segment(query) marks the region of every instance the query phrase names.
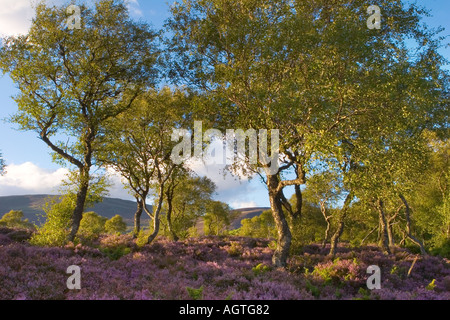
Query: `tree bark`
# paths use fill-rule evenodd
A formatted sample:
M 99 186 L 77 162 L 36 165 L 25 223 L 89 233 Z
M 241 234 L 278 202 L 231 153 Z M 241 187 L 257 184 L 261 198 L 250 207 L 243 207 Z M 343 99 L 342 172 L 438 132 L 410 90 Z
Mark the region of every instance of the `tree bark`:
M 382 200 L 378 198 L 378 210 L 379 214 L 380 230 L 380 236 L 381 234 L 380 243 L 381 247 L 384 253 L 389 254 L 391 253 L 389 246 L 387 224 L 386 218 L 384 210 L 384 204 Z
M 390 219 L 387 219 L 386 228 L 387 231 L 388 245 L 391 251 L 393 250 L 395 246 L 395 242 L 392 229 L 392 224 L 390 223 Z
M 296 218 L 301 219 L 302 215 L 303 199 L 302 190 L 301 192 L 300 184 L 295 184 L 294 187 L 296 199 L 296 210 L 292 218 Z M 302 184 L 306 184 L 306 174 L 302 166 L 297 164 L 296 169 L 296 178 L 300 180 Z
M 156 238 L 159 232 L 160 226 L 160 214 L 162 206 L 163 200 L 164 188 L 164 184 L 161 184 L 160 187 L 157 205 L 153 215 L 153 230 L 152 234 L 148 237 L 147 242 L 149 244 Z M 144 208 L 146 211 L 145 207 Z
M 324 236 L 324 239 L 322 243 L 322 248 L 325 248 L 328 241 L 331 224 L 330 222 L 331 216 L 327 216 L 326 211 L 325 203 L 322 201 L 321 200 L 320 205 L 322 214 L 325 220 L 327 225 Z
M 285 268 L 287 265 L 287 260 L 292 239 L 291 232 L 284 213 L 282 209 L 282 202 L 280 194 L 277 190 L 279 185 L 279 180 L 277 175 L 267 175 L 267 182 L 269 197 L 272 213 L 275 223 L 277 230 L 278 237 L 277 238 L 277 246 L 274 253 L 272 258 L 272 262 L 275 267 L 281 267 Z
M 344 216 L 342 215 L 340 215 L 338 223 L 337 229 L 333 235 L 330 242 L 330 249 L 329 256 L 334 256 L 336 253 L 337 248 L 339 240 L 343 232 L 344 228 Z
M 92 144 L 95 139 L 95 133 L 93 129 L 89 127 L 83 136 L 82 141 L 85 148 L 83 162 L 77 159 L 57 146 L 50 140 L 48 131 L 56 116 L 57 115 L 53 115 L 51 120 L 43 127 L 41 129 L 40 136 L 43 141 L 55 152 L 75 166 L 79 169 L 79 179 L 78 191 L 76 197 L 76 204 L 72 214 L 71 229 L 68 240 L 73 242 L 79 229 L 80 224 L 82 219 L 88 192 L 89 191 L 90 169 L 92 165 L 92 157 L 93 151 Z
M 166 195 L 168 208 L 167 211 L 167 216 L 168 230 L 171 235 L 171 236 L 174 241 L 178 241 L 180 239 L 179 238 L 173 228 L 172 217 L 173 208 L 172 204 L 173 196 L 173 190 L 172 192 L 168 192 Z
M 374 232 L 378 229 L 379 229 L 378 226 L 373 229 L 361 240 L 360 245 L 362 246 L 365 240 Z
M 80 224 L 82 219 L 86 200 L 89 188 L 89 175 L 90 167 L 84 167 L 80 170 L 79 185 L 79 189 L 77 193 L 76 200 L 76 204 L 74 210 L 72 214 L 72 218 L 71 229 L 68 240 L 73 242 L 79 229 Z
M 136 238 L 138 237 L 141 227 L 140 221 L 141 223 L 141 217 L 143 210 L 143 202 L 140 198 L 139 196 L 136 196 L 137 209 L 134 215 L 134 226 L 133 237 Z
M 420 250 L 422 255 L 426 255 L 427 254 L 423 244 L 421 241 L 412 235 L 411 227 L 410 212 L 410 208 L 407 201 L 406 200 L 402 194 L 399 195 L 399 196 L 403 203 L 405 207 L 406 224 L 406 228 L 407 236 L 411 241 L 420 247 Z
M 337 248 L 339 240 L 344 230 L 344 221 L 346 217 L 348 210 L 350 204 L 353 198 L 353 196 L 351 192 L 347 195 L 347 196 L 344 202 L 344 204 L 339 215 L 338 225 L 337 228 L 330 241 L 330 249 L 329 256 L 334 256 L 336 253 Z

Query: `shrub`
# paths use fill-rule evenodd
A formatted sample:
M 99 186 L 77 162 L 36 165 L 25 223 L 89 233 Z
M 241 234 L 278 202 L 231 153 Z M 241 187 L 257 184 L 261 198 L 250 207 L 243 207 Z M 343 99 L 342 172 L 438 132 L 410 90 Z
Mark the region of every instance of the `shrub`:
M 439 255 L 446 258 L 450 259 L 450 239 L 446 239 L 448 240 L 441 241 L 441 243 L 430 251 L 434 255 Z
M 350 260 L 349 259 L 343 260 L 337 258 L 332 262 L 321 263 L 315 266 L 314 270 L 312 274 L 322 279 L 326 284 L 343 282 L 344 281 L 353 280 L 357 278 L 359 272 L 358 263 L 356 259 Z
M 433 279 L 426 287 L 426 289 L 431 291 L 435 289 L 436 286 L 435 281 L 437 280 Z
M 148 242 L 148 238 L 151 233 L 151 231 L 146 229 L 141 229 L 139 232 L 135 242 L 138 247 L 142 247 L 146 245 Z
M 110 235 L 102 236 L 100 240 L 100 246 L 99 250 L 112 260 L 117 260 L 135 250 L 137 247 L 134 242 L 131 235 L 127 234 L 128 235 Z
M 192 288 L 190 287 L 186 287 L 186 289 L 190 298 L 191 298 L 194 300 L 202 300 L 203 298 L 203 293 L 204 287 L 202 286 L 198 289 Z
M 88 240 L 92 240 L 98 238 L 105 230 L 105 226 L 107 219 L 101 216 L 94 212 L 87 212 L 83 214 L 83 217 L 80 224 L 79 232 L 79 236 L 80 236 Z
M 37 233 L 31 238 L 30 243 L 35 245 L 46 246 L 63 246 L 67 244 L 70 231 L 71 219 L 75 204 L 73 196 L 69 195 L 67 196 L 62 196 L 59 203 L 55 197 L 47 201 L 43 208 L 44 209 L 46 221 L 42 226 L 38 228 Z
M 243 250 L 242 245 L 237 242 L 232 242 L 230 246 L 227 248 L 226 249 L 227 253 L 232 257 L 242 256 Z
M 10 228 L 15 228 L 32 229 L 34 228 L 33 224 L 28 221 L 28 219 L 23 219 L 24 215 L 22 211 L 12 210 L 11 211 L 3 215 L 3 216 L 0 220 L 0 226 L 2 226 Z
M 115 247 L 113 247 L 101 248 L 100 251 L 106 255 L 109 259 L 113 260 L 117 260 L 131 252 L 131 249 L 127 247 L 119 246 Z
M 271 267 L 262 263 L 261 263 L 256 266 L 252 268 L 252 270 L 256 276 L 263 274 L 269 271 L 271 271 Z
M 258 238 L 276 238 L 276 230 L 274 221 L 272 215 L 271 210 L 265 210 L 261 215 L 251 218 L 243 219 L 241 222 L 241 227 L 235 231 L 235 234 L 238 235 L 251 237 Z
M 104 228 L 106 233 L 114 234 L 126 232 L 127 228 L 127 226 L 123 219 L 120 215 L 115 215 L 115 216 L 105 222 Z

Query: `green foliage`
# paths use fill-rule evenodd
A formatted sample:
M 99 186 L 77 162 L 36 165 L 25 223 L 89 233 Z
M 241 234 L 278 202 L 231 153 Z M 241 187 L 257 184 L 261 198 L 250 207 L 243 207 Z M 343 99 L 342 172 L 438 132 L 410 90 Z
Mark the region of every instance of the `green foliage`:
M 207 210 L 211 204 L 213 195 L 216 189 L 216 185 L 211 180 L 206 177 L 196 177 L 187 172 L 179 167 L 170 178 L 167 184 L 165 198 L 161 220 L 163 227 L 162 234 L 170 238 L 173 237 L 172 231 L 180 239 L 185 239 L 191 236 L 195 236 L 197 231 L 196 225 L 199 219 L 206 214 Z M 170 207 L 171 213 L 171 227 L 172 233 L 169 229 L 169 218 L 168 211 Z
M 448 259 L 450 259 L 450 239 L 440 242 L 436 242 L 435 246 L 432 248 L 431 253 L 431 254 L 435 255 L 439 255 Z
M 194 300 L 202 300 L 203 298 L 203 292 L 204 288 L 202 285 L 201 287 L 197 289 L 189 287 L 186 287 L 186 289 L 190 298 L 191 298 Z
M 441 251 L 445 254 L 446 243 L 450 242 L 450 139 L 442 140 L 434 133 L 427 131 L 424 135 L 429 147 L 430 158 L 430 162 L 428 166 L 422 169 L 421 181 L 410 191 L 411 206 L 413 209 L 415 227 L 420 238 L 424 240 L 425 244 L 435 252 Z
M 10 228 L 19 228 L 30 229 L 34 229 L 34 228 L 33 224 L 28 221 L 28 219 L 24 219 L 24 215 L 22 211 L 12 210 L 8 213 L 4 214 L 2 218 L 0 220 L 0 226 L 4 226 Z
M 146 245 L 148 242 L 148 238 L 151 233 L 151 230 L 142 228 L 144 229 L 141 229 L 138 234 L 135 242 L 138 247 L 142 247 Z
M 396 17 L 383 20 L 382 30 L 368 30 L 366 22 L 367 0 L 337 0 L 331 7 L 328 0 L 306 1 L 257 0 L 253 1 L 187 0 L 178 2 L 171 7 L 172 15 L 167 24 L 172 36 L 168 43 L 176 55 L 172 70 L 177 81 L 205 93 L 205 114 L 213 114 L 219 128 L 227 128 L 230 123 L 239 128 L 279 129 L 282 134 L 280 141 L 280 170 L 275 177 L 265 170 L 269 190 L 274 214 L 283 200 L 273 196 L 286 185 L 301 185 L 317 171 L 321 172 L 322 158 L 346 174 L 342 181 L 344 189 L 368 205 L 373 198 L 392 199 L 388 211 L 395 212 L 396 193 L 408 191 L 416 182 L 417 171 L 426 161 L 419 135 L 425 128 L 444 131 L 448 126 L 448 75 L 443 58 L 437 50 L 442 43 L 438 31 L 432 31 L 420 22 L 425 11 L 400 1 L 382 1 L 383 17 Z M 304 233 L 300 223 L 296 228 L 291 222 L 291 231 L 296 243 L 315 241 L 324 232 L 316 232 L 314 223 Z M 243 167 L 263 167 L 264 163 L 250 164 L 249 155 L 244 155 Z M 279 229 L 280 237 L 288 235 L 286 229 Z M 352 230 L 362 237 L 360 230 Z
M 127 182 L 127 187 L 133 195 L 145 202 L 150 193 L 155 195 L 153 222 L 156 235 L 159 231 L 161 218 L 166 191 L 172 187 L 178 173 L 183 172 L 181 164 L 173 162 L 171 157 L 173 150 L 177 143 L 172 138 L 172 132 L 174 128 L 187 127 L 190 122 L 190 115 L 191 99 L 186 91 L 179 89 L 172 89 L 167 86 L 159 90 L 149 89 L 137 98 L 129 110 L 110 120 L 105 134 L 102 138 L 103 149 L 99 157 L 102 164 L 111 167 L 120 174 Z M 144 202 L 144 211 L 146 206 Z
M 46 221 L 42 226 L 38 228 L 37 233 L 30 239 L 30 243 L 35 245 L 50 246 L 63 246 L 67 243 L 70 230 L 72 214 L 75 206 L 75 195 L 67 195 L 65 196 L 61 196 L 58 202 L 57 198 L 52 198 L 47 201 L 43 208 L 44 209 Z
M 317 298 L 319 297 L 321 292 L 320 290 L 317 286 L 313 285 L 309 279 L 305 279 L 306 289 L 308 291 L 315 297 Z
M 35 131 L 41 140 L 52 150 L 53 160 L 62 165 L 70 165 L 78 169 L 77 193 L 84 195 L 88 192 L 91 167 L 98 164 L 98 157 L 103 145 L 99 142 L 107 131 L 110 119 L 119 115 L 131 107 L 138 96 L 147 88 L 155 85 L 157 72 L 155 66 L 158 56 L 155 43 L 156 33 L 145 23 L 132 21 L 124 1 L 99 0 L 94 6 L 80 5 L 84 23 L 80 29 L 69 30 L 65 27 L 67 19 L 67 5 L 49 6 L 42 0 L 36 5 L 35 15 L 28 33 L 22 36 L 13 36 L 3 39 L 0 49 L 0 70 L 8 75 L 20 90 L 14 98 L 19 110 L 10 118 L 11 122 L 16 123 L 21 131 Z M 74 221 L 70 238 L 74 238 L 86 199 L 82 196 L 77 199 L 78 205 L 74 207 Z
M 302 211 L 302 219 L 291 219 L 290 224 L 292 231 L 292 239 L 291 252 L 299 252 L 305 244 L 316 242 L 321 242 L 323 239 L 325 227 L 325 222 L 319 208 L 311 203 L 304 201 Z M 294 195 L 291 200 L 291 203 L 295 204 Z
M 255 275 L 256 276 L 264 274 L 267 272 L 271 271 L 272 269 L 271 267 L 264 264 L 265 263 L 261 263 L 256 266 L 252 268 L 252 270 Z
M 117 260 L 131 252 L 131 250 L 129 247 L 123 246 L 114 246 L 112 247 L 108 247 L 100 248 L 100 251 L 106 255 L 110 259 L 114 261 L 115 260 Z
M 233 214 L 230 207 L 225 203 L 218 201 L 210 201 L 207 205 L 206 213 L 204 217 L 204 229 L 205 235 L 222 235 L 226 233 L 233 217 Z
M 243 253 L 243 249 L 239 242 L 232 242 L 230 246 L 227 248 L 226 249 L 227 253 L 232 257 L 238 257 L 242 255 Z
M 355 300 L 370 300 L 371 293 L 369 289 L 362 287 L 360 287 L 358 291 L 358 294 L 361 296 L 353 299 Z
M 357 265 L 358 263 L 355 257 L 351 262 L 346 260 L 341 262 L 340 258 L 336 258 L 333 262 L 325 265 L 321 265 L 315 266 L 312 275 L 318 277 L 323 280 L 325 284 L 338 283 L 342 280 L 347 281 L 355 278 L 357 275 L 351 272 L 350 273 L 350 269 L 351 265 Z
M 426 289 L 432 291 L 434 290 L 436 286 L 435 281 L 437 280 L 433 279 L 426 287 Z
M 108 186 L 103 177 L 91 177 L 90 168 L 95 165 L 113 166 L 127 180 L 130 191 L 145 200 L 152 191 L 158 198 L 154 221 L 161 219 L 164 235 L 185 238 L 196 234 L 195 224 L 203 217 L 205 235 L 225 235 L 233 216 L 228 205 L 210 199 L 216 188 L 207 178 L 194 178 L 170 157 L 176 143 L 171 136 L 173 128 L 192 129 L 193 119 L 208 121 L 216 128 L 236 127 L 280 130 L 280 171 L 271 175 L 263 163 L 249 163 L 249 154 L 233 169 L 254 172 L 261 166 L 274 183 L 267 183 L 272 202 L 281 205 L 281 193 L 286 186 L 303 186 L 302 215 L 297 220 L 284 211 L 292 237 L 291 251 L 297 251 L 306 244 L 323 240 L 325 227 L 336 230 L 340 203 L 349 191 L 355 195 L 344 221 L 346 226 L 341 240 L 351 241 L 352 246 L 379 240 L 379 212 L 384 210 L 393 242 L 411 245 L 404 232 L 409 229 L 436 254 L 450 257 L 450 146 L 448 138 L 448 73 L 438 52 L 440 41 L 438 33 L 422 26 L 419 19 L 424 12 L 399 1 L 383 1 L 383 16 L 396 18 L 383 20 L 383 31 L 367 30 L 364 15 L 366 0 L 337 0 L 331 9 L 327 0 L 309 1 L 256 0 L 252 1 L 188 0 L 174 4 L 167 28 L 172 37 L 166 43 L 172 55 L 166 66 L 172 79 L 187 85 L 188 89 L 149 89 L 157 82 L 155 66 L 159 53 L 155 45 L 156 34 L 146 24 L 133 22 L 123 2 L 101 0 L 92 8 L 83 5 L 83 28 L 74 32 L 61 27 L 68 18 L 64 6 L 47 6 L 42 2 L 36 6 L 36 16 L 27 35 L 5 38 L 0 49 L 0 69 L 9 75 L 21 90 L 15 98 L 19 111 L 9 119 L 23 130 L 35 131 L 54 153 L 55 161 L 77 167 L 66 184 L 67 189 L 60 201 L 51 200 L 45 205 L 46 221 L 30 241 L 34 244 L 62 246 L 66 243 L 77 201 L 89 205 L 101 200 Z M 92 212 L 84 213 L 79 230 L 81 238 L 92 240 L 102 233 L 123 233 L 127 228 L 120 215 L 107 220 Z M 256 217 L 242 220 L 242 227 L 232 234 L 253 237 L 276 238 L 287 229 L 277 230 L 272 216 L 278 205 Z M 31 227 L 20 212 L 11 211 L 0 219 L 0 226 Z M 312 272 L 327 282 L 335 278 L 333 265 Z M 404 205 L 398 198 L 401 193 L 411 202 L 411 223 L 407 224 Z M 114 248 L 106 252 L 113 258 L 120 257 L 126 249 Z M 232 256 L 243 254 L 241 248 L 232 244 L 228 250 Z M 137 240 L 140 245 L 146 243 L 147 231 L 141 231 Z M 75 198 L 79 191 L 89 189 L 87 200 Z M 297 207 L 298 194 L 290 199 L 290 207 Z M 0 175 L 4 174 L 5 163 L 0 153 Z M 394 267 L 390 273 L 404 272 Z M 417 43 L 416 49 L 407 40 Z
M 105 232 L 105 225 L 107 221 L 107 218 L 101 216 L 94 212 L 85 212 L 80 224 L 79 233 L 80 238 L 88 240 L 92 240 L 98 238 L 101 234 Z
M 235 233 L 238 235 L 251 237 L 258 238 L 276 238 L 276 230 L 275 225 L 272 214 L 270 210 L 266 210 L 260 215 L 249 219 L 245 219 L 241 220 L 241 226 Z
M 76 204 L 77 195 L 76 194 L 76 182 L 79 177 L 78 173 L 72 171 L 63 182 L 60 191 L 64 196 L 50 198 L 45 204 L 43 208 L 45 213 L 43 217 L 46 220 L 40 225 L 30 241 L 32 244 L 48 246 L 62 246 L 68 243 L 73 214 Z M 102 200 L 107 188 L 108 184 L 105 176 L 90 176 L 90 187 L 86 199 L 85 207 L 89 207 Z M 85 232 L 84 237 L 90 238 L 93 235 L 91 231 L 99 227 L 91 227 L 87 222 L 90 218 L 91 214 L 89 213 L 81 228 L 81 223 L 85 217 L 81 220 L 79 230 Z
M 105 222 L 104 228 L 106 233 L 111 233 L 113 234 L 122 233 L 126 232 L 127 228 L 127 226 L 123 219 L 120 215 L 115 215 L 115 216 Z

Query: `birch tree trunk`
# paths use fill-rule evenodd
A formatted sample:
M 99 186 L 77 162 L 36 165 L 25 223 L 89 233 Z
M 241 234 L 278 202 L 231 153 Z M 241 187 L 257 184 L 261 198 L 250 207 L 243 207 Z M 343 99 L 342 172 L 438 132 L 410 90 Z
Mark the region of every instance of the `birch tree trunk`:
M 337 246 L 340 238 L 344 230 L 344 221 L 346 217 L 348 210 L 350 204 L 353 198 L 353 196 L 351 192 L 347 195 L 347 196 L 344 202 L 343 208 L 341 210 L 339 217 L 337 229 L 333 235 L 330 242 L 330 249 L 329 256 L 334 256 L 336 252 Z
M 289 250 L 291 245 L 292 237 L 289 226 L 284 213 L 282 209 L 282 203 L 280 195 L 278 191 L 279 181 L 278 177 L 275 175 L 267 175 L 267 183 L 271 208 L 277 231 L 278 236 L 277 239 L 277 245 L 276 249 L 272 258 L 272 262 L 275 267 L 283 267 L 283 268 L 287 266 L 287 259 L 289 254 Z
M 423 244 L 421 241 L 412 235 L 411 227 L 410 212 L 410 208 L 407 201 L 406 200 L 402 194 L 399 195 L 399 196 L 403 203 L 405 207 L 406 227 L 407 237 L 414 243 L 420 247 L 420 250 L 422 255 L 426 255 L 427 254 Z
M 384 204 L 382 200 L 378 198 L 378 210 L 379 214 L 380 230 L 380 244 L 382 249 L 384 253 L 389 254 L 391 253 L 389 246 L 388 233 L 387 223 L 384 208 Z
M 137 209 L 134 215 L 134 226 L 133 237 L 136 238 L 139 234 L 141 227 L 141 217 L 143 210 L 143 203 L 141 199 L 137 196 L 136 197 Z

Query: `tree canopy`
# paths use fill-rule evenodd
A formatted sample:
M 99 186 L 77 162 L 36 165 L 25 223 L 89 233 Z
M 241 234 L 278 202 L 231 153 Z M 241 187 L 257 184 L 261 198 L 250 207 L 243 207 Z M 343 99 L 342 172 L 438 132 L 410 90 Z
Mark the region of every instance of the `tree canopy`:
M 144 90 L 157 82 L 157 72 L 155 66 L 158 52 L 155 42 L 156 33 L 146 24 L 132 20 L 123 1 L 102 0 L 96 3 L 94 8 L 81 6 L 82 28 L 68 28 L 66 24 L 67 15 L 65 6 L 48 6 L 41 2 L 36 7 L 36 14 L 28 34 L 4 38 L 0 53 L 0 69 L 8 74 L 18 87 L 19 92 L 14 99 L 18 106 L 18 112 L 11 117 L 11 121 L 18 124 L 20 129 L 35 131 L 53 152 L 55 160 L 76 167 L 79 172 L 77 202 L 73 212 L 70 239 L 74 239 L 79 227 L 89 186 L 89 175 L 91 167 L 97 163 L 97 154 L 101 146 L 97 141 L 104 133 L 107 120 L 116 116 L 127 110 Z
M 278 244 L 273 261 L 275 265 L 285 266 L 291 240 L 291 233 L 282 209 L 284 198 L 281 193 L 286 186 L 305 184 L 307 174 L 316 164 L 315 157 L 320 154 L 329 154 L 339 157 L 347 140 L 361 148 L 370 148 L 374 143 L 383 145 L 392 135 L 414 137 L 424 129 L 446 128 L 445 115 L 448 87 L 447 83 L 448 75 L 442 67 L 445 60 L 437 52 L 440 42 L 436 32 L 421 25 L 420 18 L 425 12 L 413 5 L 409 6 L 399 1 L 381 1 L 383 20 L 380 29 L 368 29 L 367 24 L 367 5 L 365 1 L 291 1 L 253 1 L 189 0 L 174 5 L 167 27 L 175 35 L 169 39 L 171 49 L 177 54 L 173 62 L 174 77 L 177 83 L 185 83 L 210 96 L 213 103 L 220 104 L 221 117 L 218 126 L 227 127 L 231 122 L 234 127 L 265 129 L 280 129 L 280 151 L 278 171 L 274 173 L 269 170 L 270 165 L 260 159 L 258 165 L 265 172 L 271 206 L 278 232 Z M 417 47 L 409 45 L 411 39 L 417 42 Z M 301 199 L 300 188 L 296 188 L 297 196 Z
M 445 247 L 450 241 L 448 153 L 449 125 L 448 111 L 449 75 L 445 67 L 447 62 L 439 53 L 443 40 L 440 29 L 431 29 L 421 22 L 427 10 L 400 0 L 381 0 L 377 4 L 381 11 L 381 20 L 372 28 L 366 0 L 186 0 L 174 3 L 164 29 L 158 33 L 144 23 L 131 20 L 124 0 L 100 0 L 93 6 L 80 6 L 81 24 L 73 29 L 66 25 L 66 7 L 38 4 L 31 28 L 26 35 L 5 38 L 0 49 L 0 69 L 9 75 L 20 90 L 15 99 L 19 111 L 9 119 L 23 130 L 35 131 L 53 152 L 54 160 L 71 168 L 71 189 L 61 202 L 46 207 L 49 219 L 40 236 L 55 244 L 74 239 L 81 225 L 81 234 L 88 238 L 100 230 L 125 231 L 119 218 L 106 221 L 92 213 L 82 216 L 87 204 L 104 193 L 106 186 L 95 186 L 93 168 L 112 169 L 120 174 L 137 203 L 133 235 L 139 235 L 141 213 L 145 212 L 153 221 L 147 244 L 155 239 L 162 223 L 164 233 L 175 240 L 189 236 L 199 219 L 203 219 L 206 234 L 224 235 L 233 216 L 229 205 L 212 199 L 216 186 L 207 178 L 194 176 L 185 157 L 179 162 L 177 151 L 197 154 L 205 139 L 199 145 L 196 135 L 214 131 L 196 132 L 200 121 L 218 132 L 243 132 L 239 140 L 231 145 L 236 161 L 228 167 L 233 173 L 259 175 L 266 186 L 271 209 L 259 217 L 243 221 L 242 235 L 276 237 L 276 246 L 272 260 L 275 267 L 286 267 L 292 243 L 321 240 L 324 248 L 330 242 L 330 254 L 334 255 L 338 241 L 355 236 L 360 243 L 376 240 L 387 254 L 398 243 L 412 243 L 424 253 L 427 245 Z M 0 175 L 5 164 L 0 154 Z M 180 132 L 184 134 L 182 143 L 177 142 Z M 146 204 L 153 199 L 153 210 Z

